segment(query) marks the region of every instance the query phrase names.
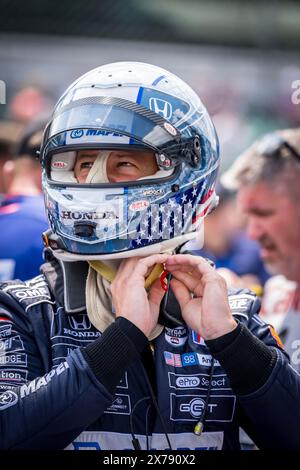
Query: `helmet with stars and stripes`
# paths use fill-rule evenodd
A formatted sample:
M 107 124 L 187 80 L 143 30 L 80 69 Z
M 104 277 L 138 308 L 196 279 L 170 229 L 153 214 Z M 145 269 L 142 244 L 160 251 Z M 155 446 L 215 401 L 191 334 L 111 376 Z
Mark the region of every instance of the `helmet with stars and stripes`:
M 159 67 L 148 64 L 135 62 L 120 62 L 104 65 L 92 70 L 75 81 L 60 98 L 45 131 L 40 156 L 43 172 L 43 185 L 46 207 L 50 228 L 46 235 L 48 244 L 57 258 L 68 260 L 85 260 L 123 258 L 137 255 L 143 256 L 172 249 L 195 237 L 204 217 L 216 203 L 215 185 L 219 162 L 219 149 L 216 131 L 207 111 L 197 94 L 182 80 L 175 75 Z

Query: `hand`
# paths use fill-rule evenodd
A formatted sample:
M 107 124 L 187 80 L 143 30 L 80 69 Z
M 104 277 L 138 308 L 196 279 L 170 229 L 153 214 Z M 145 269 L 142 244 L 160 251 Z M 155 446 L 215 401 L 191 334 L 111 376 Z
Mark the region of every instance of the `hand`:
M 202 336 L 206 340 L 214 339 L 228 333 L 236 328 L 237 324 L 232 316 L 228 301 L 226 281 L 201 257 L 189 255 L 175 255 L 168 258 L 165 264 L 166 269 L 174 276 L 171 282 L 171 286 L 180 305 L 183 317 L 188 326 Z
M 243 286 L 242 278 L 232 271 L 227 268 L 219 268 L 215 271 L 223 277 L 226 282 L 227 286 L 230 287 L 241 288 L 246 286 L 244 284 Z
M 146 277 L 150 272 L 155 264 L 164 263 L 167 259 L 169 255 L 165 254 L 158 254 L 143 258 L 136 257 L 123 260 L 119 267 L 117 274 L 111 285 L 112 301 L 116 311 L 116 317 L 121 316 L 129 320 L 133 323 L 148 337 L 151 332 L 157 324 L 159 313 L 160 303 L 165 293 L 160 284 L 160 278 L 155 281 L 147 293 L 144 287 Z
M 262 288 L 260 284 L 260 280 L 256 275 L 250 274 L 245 274 L 240 276 L 235 273 L 227 268 L 218 268 L 217 271 L 225 280 L 227 284 L 228 287 L 243 288 L 247 287 L 247 288 L 251 289 L 254 287 L 263 289 Z

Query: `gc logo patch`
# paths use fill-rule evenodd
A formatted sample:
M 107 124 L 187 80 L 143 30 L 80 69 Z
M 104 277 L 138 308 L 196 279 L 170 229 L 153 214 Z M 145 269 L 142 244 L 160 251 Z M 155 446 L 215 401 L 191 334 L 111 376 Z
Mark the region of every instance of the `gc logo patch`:
M 195 398 L 190 401 L 191 402 L 181 403 L 178 409 L 182 412 L 188 413 L 193 417 L 197 419 L 200 418 L 203 412 L 205 405 L 205 403 L 203 399 L 199 398 Z
M 181 421 L 186 422 L 198 420 L 201 416 L 203 412 L 206 398 L 205 394 L 200 395 L 187 395 L 170 393 L 170 407 L 171 413 L 169 418 L 173 421 Z M 212 421 L 219 422 L 232 422 L 235 408 L 236 398 L 234 395 L 211 395 L 208 403 L 207 404 L 207 414 L 206 421 L 208 422 Z

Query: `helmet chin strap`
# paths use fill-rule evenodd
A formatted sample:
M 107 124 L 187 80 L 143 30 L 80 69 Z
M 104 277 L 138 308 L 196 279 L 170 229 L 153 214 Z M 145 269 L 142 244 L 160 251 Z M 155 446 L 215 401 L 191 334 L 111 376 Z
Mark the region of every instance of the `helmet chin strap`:
M 111 283 L 114 279 L 117 273 L 117 268 L 112 266 L 112 262 L 105 262 L 94 260 L 96 261 L 88 261 L 91 268 L 92 268 L 106 280 Z M 146 278 L 144 287 L 146 289 L 150 288 L 153 283 L 160 277 L 164 270 L 163 264 L 156 264 L 153 268 L 150 273 Z

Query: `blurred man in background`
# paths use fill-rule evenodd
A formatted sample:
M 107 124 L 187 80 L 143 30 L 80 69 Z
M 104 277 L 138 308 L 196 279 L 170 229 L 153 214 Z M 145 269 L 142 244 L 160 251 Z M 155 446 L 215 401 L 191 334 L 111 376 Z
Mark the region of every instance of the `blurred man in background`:
M 33 277 L 39 273 L 39 266 L 43 261 L 42 254 L 43 250 L 42 233 L 47 227 L 43 198 L 41 191 L 41 173 L 40 166 L 36 158 L 36 153 L 40 146 L 45 121 L 41 120 L 30 125 L 17 146 L 15 158 L 6 162 L 3 169 L 6 193 L 0 207 L 0 280 L 15 278 L 23 280 Z
M 5 182 L 4 173 L 4 169 L 5 163 L 13 158 L 13 152 L 14 148 L 21 137 L 24 131 L 24 125 L 18 122 L 9 120 L 1 120 L 0 123 L 0 201 L 2 200 L 6 191 L 7 186 Z
M 243 230 L 243 221 L 237 209 L 235 192 L 225 188 L 221 183 L 217 183 L 216 191 L 219 196 L 219 204 L 206 221 L 205 226 L 204 248 L 200 250 L 194 249 L 191 245 L 191 249 L 195 254 L 211 259 L 223 275 L 226 268 L 226 274 L 229 275 L 229 270 L 234 273 L 231 277 L 234 285 L 237 282 L 236 288 L 240 286 L 253 288 L 261 286 L 265 283 L 269 276 L 265 269 L 259 254 L 259 244 L 255 241 L 250 239 Z
M 247 216 L 248 230 L 249 236 L 259 242 L 261 246 L 261 255 L 270 273 L 281 275 L 271 278 L 267 283 L 264 299 L 264 319 L 272 323 L 276 322 L 276 326 L 290 356 L 292 365 L 300 372 L 300 304 L 299 300 L 300 268 L 300 188 L 299 184 L 300 172 L 300 129 L 291 129 L 269 134 L 252 145 L 235 163 L 228 172 L 223 175 L 222 181 L 225 186 L 238 189 L 238 202 L 241 209 Z
M 12 150 L 11 145 L 8 141 L 0 139 L 0 199 L 2 199 L 4 195 L 5 189 L 4 173 L 3 170 L 6 162 L 12 158 Z

